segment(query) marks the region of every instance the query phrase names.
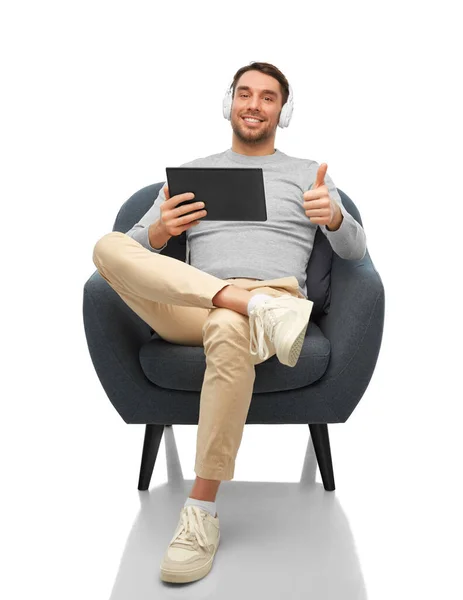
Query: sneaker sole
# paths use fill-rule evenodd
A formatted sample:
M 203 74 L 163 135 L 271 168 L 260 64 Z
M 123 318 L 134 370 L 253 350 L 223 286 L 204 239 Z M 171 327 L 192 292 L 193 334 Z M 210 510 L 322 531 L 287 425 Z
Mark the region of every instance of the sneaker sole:
M 301 321 L 305 322 L 294 340 L 296 324 L 289 327 L 287 332 L 283 339 L 277 354 L 279 361 L 287 366 L 292 367 L 296 365 L 300 355 L 304 340 L 309 321 L 313 306 L 313 301 L 306 300 L 303 308 L 298 316 L 297 325 L 300 325 Z
M 196 581 L 203 578 L 210 572 L 216 552 L 219 546 L 220 538 L 220 530 L 216 547 L 209 561 L 200 567 L 193 570 L 185 571 L 174 571 L 160 568 L 160 576 L 162 581 L 172 583 L 187 583 Z

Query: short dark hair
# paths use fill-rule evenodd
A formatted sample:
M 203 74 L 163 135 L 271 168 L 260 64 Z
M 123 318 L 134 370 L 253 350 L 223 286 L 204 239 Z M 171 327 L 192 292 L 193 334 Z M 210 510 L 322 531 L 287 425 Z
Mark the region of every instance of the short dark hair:
M 273 77 L 279 82 L 283 100 L 282 102 L 282 106 L 286 105 L 289 95 L 289 84 L 287 79 L 283 73 L 276 67 L 270 63 L 262 62 L 255 62 L 240 68 L 234 76 L 232 86 L 232 98 L 234 98 L 236 86 L 241 76 L 246 72 L 250 70 L 256 70 Z

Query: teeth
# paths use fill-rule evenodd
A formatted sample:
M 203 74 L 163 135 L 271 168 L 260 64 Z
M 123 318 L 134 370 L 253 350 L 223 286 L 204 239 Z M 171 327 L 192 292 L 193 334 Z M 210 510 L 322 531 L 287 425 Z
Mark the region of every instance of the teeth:
M 258 119 L 246 118 L 244 120 L 252 122 L 261 122 Z

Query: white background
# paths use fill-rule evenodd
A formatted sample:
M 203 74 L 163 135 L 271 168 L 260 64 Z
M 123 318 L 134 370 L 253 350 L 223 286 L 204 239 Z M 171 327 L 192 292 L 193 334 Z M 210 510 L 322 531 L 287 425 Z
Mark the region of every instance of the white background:
M 91 255 L 96 241 L 111 230 L 120 205 L 139 188 L 165 180 L 165 169 L 231 147 L 231 125 L 222 116 L 222 97 L 236 70 L 253 60 L 271 62 L 284 72 L 293 88 L 295 108 L 290 128 L 277 130 L 276 147 L 287 154 L 328 163 L 328 173 L 360 210 L 372 258 L 386 291 L 386 318 L 381 352 L 371 384 L 348 422 L 330 428 L 338 500 L 350 525 L 369 598 L 461 598 L 462 485 L 461 480 L 463 396 L 460 388 L 462 329 L 461 293 L 462 151 L 461 28 L 457 2 L 419 2 L 227 3 L 221 6 L 211 2 L 44 2 L 4 4 L 0 16 L 0 43 L 2 59 L 1 134 L 3 391 L 1 428 L 2 486 L 1 534 L 4 598 L 109 598 L 126 540 L 139 508 L 137 481 L 144 427 L 125 425 L 109 402 L 93 368 L 85 340 L 82 313 L 83 286 L 95 269 Z M 246 427 L 234 479 L 254 481 L 298 481 L 308 437 L 306 426 Z M 197 426 L 174 426 L 184 477 L 192 480 Z M 151 487 L 165 481 L 165 450 L 162 442 Z

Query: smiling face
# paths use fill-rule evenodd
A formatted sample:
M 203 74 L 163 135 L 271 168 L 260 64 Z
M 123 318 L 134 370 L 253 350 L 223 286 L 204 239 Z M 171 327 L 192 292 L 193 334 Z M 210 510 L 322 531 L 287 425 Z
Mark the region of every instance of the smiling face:
M 282 95 L 279 82 L 274 78 L 259 71 L 251 70 L 244 73 L 237 82 L 231 112 L 231 124 L 233 132 L 232 150 L 241 154 L 254 155 L 273 154 L 276 131 L 282 107 Z M 258 119 L 258 122 L 249 122 L 244 120 L 245 115 Z

